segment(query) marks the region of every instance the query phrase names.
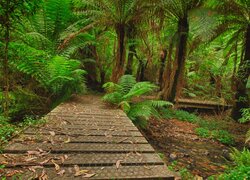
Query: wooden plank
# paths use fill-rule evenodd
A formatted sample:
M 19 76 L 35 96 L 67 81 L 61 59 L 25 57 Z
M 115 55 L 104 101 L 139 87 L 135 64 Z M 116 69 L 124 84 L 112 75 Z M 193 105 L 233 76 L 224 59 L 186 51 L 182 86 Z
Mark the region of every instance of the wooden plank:
M 46 143 L 36 143 L 27 145 L 20 143 L 15 143 L 8 145 L 3 152 L 6 153 L 25 153 L 28 151 L 34 150 L 38 149 L 38 148 L 48 152 L 55 153 L 75 153 L 79 152 L 84 153 L 99 153 L 103 152 L 116 153 L 127 153 L 131 152 L 152 153 L 154 152 L 154 149 L 148 144 L 114 144 L 92 143 L 87 144 L 87 143 L 82 144 L 80 143 L 54 144 L 54 145 Z
M 73 121 L 74 120 L 70 121 L 67 121 L 69 120 L 65 121 L 63 120 L 58 122 L 52 123 L 54 122 L 48 122 L 48 125 L 52 125 L 55 126 L 64 124 L 65 126 L 65 124 L 75 126 L 84 126 L 82 127 L 91 125 L 100 126 L 114 126 L 119 128 L 120 127 L 135 127 L 132 123 L 128 123 L 124 122 L 123 123 L 119 122 L 107 122 L 99 121 L 95 122 L 87 121 L 81 121 L 77 120 Z
M 8 154 L 8 158 L 3 157 L 5 156 L 0 155 L 0 160 L 3 162 L 7 162 L 5 165 L 6 168 L 12 167 L 33 166 L 37 166 L 42 164 L 45 167 L 54 167 L 53 161 L 54 162 L 65 167 L 68 167 L 76 164 L 80 166 L 113 166 L 118 162 L 116 161 L 121 161 L 121 166 L 136 165 L 142 165 L 140 166 L 147 165 L 165 165 L 162 161 L 159 156 L 153 153 L 144 153 L 140 154 L 132 153 L 122 154 L 114 153 L 116 154 L 92 153 L 87 154 L 68 154 L 66 160 L 63 154 L 50 154 L 45 157 L 34 157 L 34 160 L 27 161 L 30 157 L 18 154 Z M 61 161 L 63 157 L 63 162 Z M 13 159 L 15 160 L 13 163 Z
M 62 125 L 58 124 L 52 127 L 54 128 L 58 128 L 58 130 L 62 129 L 69 130 L 82 130 L 86 129 L 91 130 L 110 130 L 114 129 L 112 130 L 118 129 L 124 131 L 122 130 L 129 131 L 138 131 L 138 129 L 134 126 L 123 126 L 121 125 L 117 126 L 111 125 L 113 124 L 107 125 L 106 124 L 99 126 L 101 125 L 96 125 L 92 123 L 88 123 L 90 124 L 86 124 L 83 126 L 75 125 L 69 124 L 71 125 Z
M 149 142 L 143 137 L 121 137 L 115 136 L 111 137 L 101 136 L 85 136 L 71 137 L 64 135 L 56 136 L 52 137 L 47 135 L 24 135 L 26 134 L 22 135 L 17 139 L 14 140 L 14 142 L 19 142 L 24 143 L 24 141 L 28 144 L 36 142 L 42 142 L 49 141 L 49 143 L 52 139 L 55 143 L 63 143 L 69 141 L 71 141 L 68 143 L 100 143 L 125 144 L 132 144 L 130 143 L 139 144 L 146 144 Z
M 119 114 L 115 113 L 111 113 L 107 114 L 103 113 L 97 114 L 99 113 L 72 113 L 64 112 L 66 113 L 60 112 L 56 113 L 50 113 L 46 116 L 56 116 L 61 117 L 59 116 L 66 117 L 72 117 L 76 116 L 81 117 L 91 118 L 92 117 L 105 118 L 109 118 L 112 117 L 110 118 L 120 119 L 118 118 L 123 119 L 129 119 L 126 115 L 125 113 L 121 113 Z
M 168 171 L 166 166 L 162 165 L 151 165 L 147 166 L 122 166 L 119 168 L 114 167 L 116 166 L 104 167 L 82 167 L 79 169 L 89 170 L 88 174 L 92 174 L 96 175 L 90 178 L 90 179 L 99 180 L 109 180 L 113 179 L 120 180 L 133 180 L 137 179 L 146 180 L 174 180 L 174 177 L 172 176 L 170 171 Z M 22 179 L 29 179 L 33 177 L 35 177 L 42 174 L 42 169 L 48 175 L 48 179 L 59 180 L 73 180 L 71 179 L 78 180 L 83 179 L 82 175 L 77 177 L 74 176 L 75 172 L 73 168 L 74 167 L 67 168 L 69 167 L 65 168 L 61 168 L 61 170 L 65 170 L 65 174 L 63 176 L 57 175 L 57 173 L 54 168 L 51 168 L 37 169 L 35 173 L 24 169 L 18 169 L 26 172 L 22 175 L 21 176 Z
M 73 130 L 70 132 L 65 131 L 61 130 L 59 131 L 58 132 L 56 128 L 51 128 L 47 130 L 45 129 L 37 129 L 29 128 L 23 133 L 25 134 L 29 134 L 33 135 L 38 134 L 45 134 L 50 135 L 50 132 L 53 131 L 54 131 L 56 135 L 61 135 L 78 136 L 116 136 L 129 137 L 133 136 L 134 137 L 142 137 L 142 134 L 138 131 L 118 131 L 100 130 Z

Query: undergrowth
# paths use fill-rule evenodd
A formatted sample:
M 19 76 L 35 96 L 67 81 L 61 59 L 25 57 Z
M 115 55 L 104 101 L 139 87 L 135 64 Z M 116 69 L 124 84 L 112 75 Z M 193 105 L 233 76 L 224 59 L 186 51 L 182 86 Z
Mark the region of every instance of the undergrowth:
M 16 123 L 10 122 L 10 120 L 0 115 L 0 145 L 8 142 L 12 137 L 20 132 L 27 127 L 32 126 L 36 126 L 44 124 L 47 121 L 43 119 L 38 119 L 34 117 L 25 117 L 25 119 L 21 122 Z
M 141 95 L 146 95 L 154 91 L 159 87 L 149 82 L 136 82 L 136 78 L 131 75 L 125 75 L 120 78 L 118 83 L 109 82 L 103 85 L 107 93 L 103 98 L 104 101 L 117 106 L 123 109 L 123 110 L 132 121 L 136 125 L 142 128 L 145 128 L 150 117 L 154 117 L 158 119 L 162 117 L 160 113 L 162 109 L 166 109 L 172 105 L 172 103 L 166 101 L 158 100 L 151 100 L 137 101 L 134 99 L 143 96 Z
M 224 173 L 220 175 L 216 175 L 209 178 L 211 180 L 249 180 L 250 178 L 250 152 L 248 149 L 244 148 L 243 151 L 240 151 L 234 148 L 233 147 L 231 154 L 230 152 L 230 156 L 234 163 L 234 165 L 228 168 Z
M 207 138 L 217 140 L 222 143 L 228 145 L 233 145 L 234 143 L 234 139 L 233 135 L 228 132 L 229 131 L 223 130 L 223 129 L 222 125 L 218 122 L 205 120 L 199 117 L 194 114 L 182 110 L 164 109 L 162 112 L 162 116 L 166 119 L 177 119 L 181 121 L 189 122 L 190 123 L 197 124 L 199 127 L 195 129 L 196 134 L 201 137 L 203 138 Z

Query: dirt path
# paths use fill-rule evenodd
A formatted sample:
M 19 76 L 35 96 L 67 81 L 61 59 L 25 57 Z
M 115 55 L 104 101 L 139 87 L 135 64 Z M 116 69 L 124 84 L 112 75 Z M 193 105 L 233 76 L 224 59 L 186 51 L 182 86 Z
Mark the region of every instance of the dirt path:
M 175 170 L 179 171 L 182 168 L 186 168 L 192 172 L 192 174 L 200 176 L 205 178 L 213 175 L 221 173 L 225 170 L 226 166 L 224 166 L 230 164 L 228 159 L 229 157 L 230 147 L 222 144 L 216 141 L 202 138 L 198 137 L 195 133 L 195 129 L 197 126 L 193 124 L 176 120 L 154 120 L 152 119 L 149 123 L 148 129 L 142 131 L 147 138 L 153 147 L 165 155 L 165 160 L 168 165 L 171 165 L 174 161 L 178 162 Z M 237 139 L 237 145 L 243 144 L 244 140 L 244 132 L 248 129 L 246 126 L 236 123 L 231 123 L 227 125 L 233 130 L 233 132 Z

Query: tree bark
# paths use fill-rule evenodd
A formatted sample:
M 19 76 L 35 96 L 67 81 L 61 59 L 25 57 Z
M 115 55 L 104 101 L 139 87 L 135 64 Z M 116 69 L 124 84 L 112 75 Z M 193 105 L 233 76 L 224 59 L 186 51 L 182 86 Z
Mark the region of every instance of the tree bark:
M 162 90 L 161 95 L 162 97 L 160 98 L 163 98 L 164 95 L 168 94 L 169 89 L 171 81 L 172 68 L 173 64 L 172 58 L 173 46 L 173 37 L 170 42 L 169 49 L 168 58 L 167 56 L 168 61 L 167 59 L 167 64 L 163 74 L 163 80 L 160 85 L 160 86 Z
M 248 25 L 247 30 L 245 37 L 245 41 L 244 58 L 242 58 L 240 63 L 239 68 L 237 73 L 236 82 L 235 103 L 232 112 L 232 118 L 236 120 L 240 119 L 242 116 L 242 114 L 241 109 L 245 108 L 249 108 L 249 99 L 247 91 L 247 86 L 246 88 L 247 83 L 250 73 L 250 25 Z
M 164 91 L 162 96 L 164 100 L 167 100 L 171 102 L 174 102 L 178 90 L 179 91 L 181 88 L 181 84 L 185 69 L 185 64 L 187 47 L 187 43 L 189 30 L 188 17 L 186 14 L 183 18 L 179 19 L 178 26 L 178 34 L 179 38 L 176 51 L 176 60 L 175 58 L 176 67 L 173 72 L 174 74 L 173 79 L 168 88 L 170 90 Z
M 111 81 L 116 83 L 123 74 L 124 76 L 124 69 L 126 54 L 126 47 L 125 38 L 126 34 L 125 29 L 125 25 L 123 24 L 118 24 L 116 28 L 117 38 L 118 44 L 117 46 L 116 59 L 114 67 L 112 73 Z
M 164 48 L 161 52 L 160 59 L 160 64 L 161 62 L 160 67 L 158 82 L 160 85 L 160 89 L 161 89 L 163 88 L 162 83 L 163 85 L 162 81 L 163 83 L 163 77 L 165 66 L 167 55 L 167 50 L 165 49 Z
M 136 48 L 134 44 L 131 44 L 129 47 L 129 51 L 127 65 L 125 74 L 132 74 L 132 68 L 134 55 L 136 54 L 136 49 L 134 48 Z

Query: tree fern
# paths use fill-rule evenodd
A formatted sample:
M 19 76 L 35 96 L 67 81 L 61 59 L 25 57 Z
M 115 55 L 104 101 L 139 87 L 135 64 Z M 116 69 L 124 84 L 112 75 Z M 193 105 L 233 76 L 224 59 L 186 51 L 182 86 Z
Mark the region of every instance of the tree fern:
M 162 108 L 167 108 L 173 104 L 165 101 L 153 100 L 148 100 L 136 103 L 132 101 L 134 97 L 139 97 L 146 94 L 150 93 L 157 89 L 157 86 L 149 82 L 141 82 L 137 83 L 134 77 L 130 75 L 125 75 L 120 78 L 118 84 L 111 82 L 109 82 L 103 85 L 103 86 L 107 92 L 107 93 L 103 98 L 103 100 L 112 104 L 115 104 L 121 107 L 131 120 L 136 124 L 142 127 L 145 127 L 149 118 L 152 117 L 160 118 L 161 116 L 159 112 Z

